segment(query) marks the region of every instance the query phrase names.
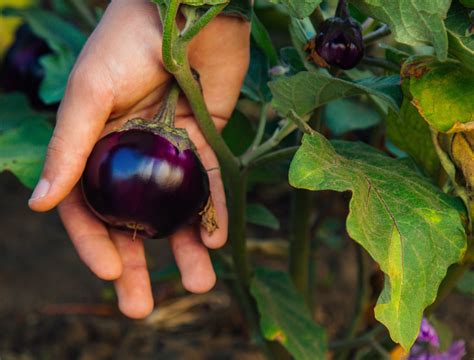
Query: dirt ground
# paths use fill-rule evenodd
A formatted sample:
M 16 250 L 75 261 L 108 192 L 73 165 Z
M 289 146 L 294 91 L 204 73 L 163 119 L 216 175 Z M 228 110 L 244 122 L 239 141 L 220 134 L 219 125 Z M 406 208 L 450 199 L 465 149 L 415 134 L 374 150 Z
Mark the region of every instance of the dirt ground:
M 194 296 L 184 294 L 173 282 L 154 284 L 157 311 L 146 321 L 134 321 L 126 319 L 117 312 L 111 285 L 95 278 L 80 261 L 66 235 L 56 213 L 34 214 L 26 206 L 29 193 L 11 175 L 1 174 L 0 181 L 0 360 L 59 359 L 99 360 L 104 359 L 240 359 L 244 360 L 263 359 L 258 350 L 251 345 L 242 329 L 237 311 L 224 287 L 220 285 L 208 295 Z M 335 250 L 325 249 L 317 256 L 317 270 L 322 297 L 317 299 L 316 319 L 327 327 L 331 339 L 343 331 L 350 315 L 354 296 L 355 270 L 353 248 L 349 243 L 343 250 L 344 256 Z M 438 317 L 450 325 L 456 338 L 463 338 L 468 342 L 469 352 L 467 359 L 474 359 L 474 302 L 463 296 L 454 293 L 437 312 Z M 162 268 L 172 261 L 166 241 L 147 242 L 148 257 L 151 271 Z

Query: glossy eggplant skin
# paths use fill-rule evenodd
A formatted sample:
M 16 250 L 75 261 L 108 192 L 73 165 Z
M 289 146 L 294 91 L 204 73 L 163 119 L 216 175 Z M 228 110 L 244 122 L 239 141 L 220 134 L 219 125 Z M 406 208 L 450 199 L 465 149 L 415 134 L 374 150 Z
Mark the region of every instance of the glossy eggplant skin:
M 329 64 L 346 70 L 354 68 L 361 60 L 364 54 L 364 46 L 362 32 L 360 25 L 350 17 L 346 18 L 336 17 L 325 20 L 316 39 L 316 50 L 319 56 L 325 60 Z
M 82 186 L 85 199 L 88 205 L 99 218 L 116 229 L 136 232 L 145 237 L 163 238 L 170 235 L 180 228 L 196 220 L 199 212 L 205 207 L 209 197 L 209 182 L 207 174 L 195 152 L 191 149 L 180 150 L 162 135 L 140 129 L 131 129 L 108 134 L 97 143 L 88 160 L 82 179 Z

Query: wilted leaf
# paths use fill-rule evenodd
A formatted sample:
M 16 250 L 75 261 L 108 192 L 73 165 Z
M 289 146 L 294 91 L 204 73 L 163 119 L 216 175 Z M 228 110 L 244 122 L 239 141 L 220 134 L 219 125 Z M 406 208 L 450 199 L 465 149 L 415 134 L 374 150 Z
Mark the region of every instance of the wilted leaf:
M 301 146 L 291 164 L 289 179 L 293 187 L 314 190 L 352 191 L 350 210 L 346 225 L 349 235 L 368 251 L 386 275 L 384 289 L 375 308 L 375 317 L 389 329 L 392 339 L 408 349 L 412 346 L 418 334 L 424 309 L 435 300 L 438 288 L 450 265 L 461 260 L 466 247 L 466 236 L 461 218 L 462 204 L 459 200 L 449 197 L 410 168 L 365 144 L 340 141 L 333 142 L 334 147 L 321 135 L 317 134 L 313 136 L 305 135 Z
M 283 345 L 296 360 L 305 360 L 324 359 L 326 355 L 326 337 L 324 329 L 313 322 L 311 314 L 301 294 L 296 290 L 287 273 L 263 268 L 258 268 L 251 283 L 251 292 L 256 301 L 261 318 L 260 323 L 261 330 L 266 339 L 273 341 L 277 341 Z
M 474 129 L 474 100 L 474 73 L 451 62 L 445 63 L 432 62 L 429 58 L 421 58 L 410 61 L 405 64 L 402 70 L 406 82 L 408 82 L 407 87 L 412 97 L 412 102 L 416 107 L 423 118 L 434 128 L 440 132 L 453 132 Z

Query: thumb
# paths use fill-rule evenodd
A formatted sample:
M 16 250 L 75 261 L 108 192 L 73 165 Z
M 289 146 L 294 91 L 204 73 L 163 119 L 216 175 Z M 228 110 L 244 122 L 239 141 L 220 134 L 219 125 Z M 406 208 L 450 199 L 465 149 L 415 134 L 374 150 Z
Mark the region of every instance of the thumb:
M 29 201 L 30 208 L 40 212 L 52 209 L 69 194 L 82 175 L 87 159 L 102 131 L 111 111 L 113 99 L 113 93 L 107 90 L 109 84 L 92 70 L 91 66 L 82 66 L 78 64 L 69 79 L 66 91 L 58 113 L 57 123 L 51 140 L 49 144 L 42 175 Z

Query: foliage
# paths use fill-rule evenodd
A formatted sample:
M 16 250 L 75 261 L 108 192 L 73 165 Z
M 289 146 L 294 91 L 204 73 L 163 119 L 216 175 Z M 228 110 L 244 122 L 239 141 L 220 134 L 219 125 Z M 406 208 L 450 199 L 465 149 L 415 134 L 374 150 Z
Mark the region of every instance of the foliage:
M 423 316 L 453 288 L 472 296 L 472 271 L 461 277 L 471 259 L 472 245 L 466 239 L 471 238 L 474 210 L 472 180 L 474 161 L 472 150 L 474 111 L 474 44 L 472 17 L 473 2 L 469 0 L 352 0 L 351 14 L 364 24 L 367 53 L 357 68 L 345 71 L 332 67 L 323 67 L 309 45 L 323 17 L 333 16 L 333 8 L 320 7 L 322 1 L 275 0 L 262 11 L 253 12 L 250 1 L 190 0 L 180 2 L 189 6 L 202 21 L 195 21 L 196 35 L 219 11 L 251 21 L 251 62 L 241 90 L 242 101 L 221 136 L 212 125 L 200 88 L 187 63 L 187 42 L 164 36 L 163 57 L 165 67 L 174 75 L 188 99 L 203 134 L 218 156 L 225 179 L 230 217 L 230 276 L 250 325 L 258 318 L 258 334 L 269 341 L 278 341 L 295 359 L 324 359 L 330 346 L 322 326 L 313 321 L 310 292 L 295 284 L 308 284 L 307 288 L 314 289 L 313 277 L 308 275 L 314 247 L 312 230 L 321 237 L 321 225 L 313 215 L 324 213 L 326 204 L 293 204 L 290 222 L 300 218 L 315 226 L 311 229 L 296 229 L 295 234 L 282 234 L 290 240 L 289 262 L 301 264 L 304 271 L 287 273 L 266 268 L 253 268 L 246 250 L 246 224 L 250 223 L 283 233 L 287 228 L 285 219 L 276 217 L 272 209 L 255 202 L 247 204 L 247 184 L 253 190 L 260 186 L 277 187 L 283 182 L 284 191 L 295 192 L 289 186 L 310 191 L 352 192 L 346 226 L 349 237 L 362 246 L 385 274 L 383 290 L 374 309 L 375 315 L 388 331 L 392 340 L 409 350 L 417 339 Z M 44 103 L 53 104 L 62 99 L 70 71 L 86 40 L 90 26 L 96 19 L 85 10 L 72 9 L 66 2 L 56 1 L 55 12 L 37 7 L 2 9 L 5 16 L 25 20 L 36 34 L 47 42 L 53 52 L 40 59 L 45 75 L 39 91 Z M 52 129 L 50 112 L 33 110 L 23 95 L 2 93 L 0 88 L 0 171 L 11 171 L 25 186 L 33 187 L 39 175 Z M 380 346 L 370 332 L 355 340 L 356 329 L 347 335 L 345 347 L 372 346 L 375 353 Z M 282 40 L 273 34 L 270 21 L 264 16 L 269 8 L 281 16 L 288 28 Z M 165 11 L 180 5 L 178 0 L 154 0 Z M 385 144 L 390 144 L 390 154 L 402 154 L 410 159 L 395 159 L 389 156 Z M 171 22 L 164 27 L 165 35 L 177 30 Z M 67 20 L 77 10 L 81 21 Z M 281 179 L 281 172 L 289 175 L 289 182 Z M 361 293 L 367 286 L 359 284 Z M 359 312 L 354 319 L 364 318 Z

